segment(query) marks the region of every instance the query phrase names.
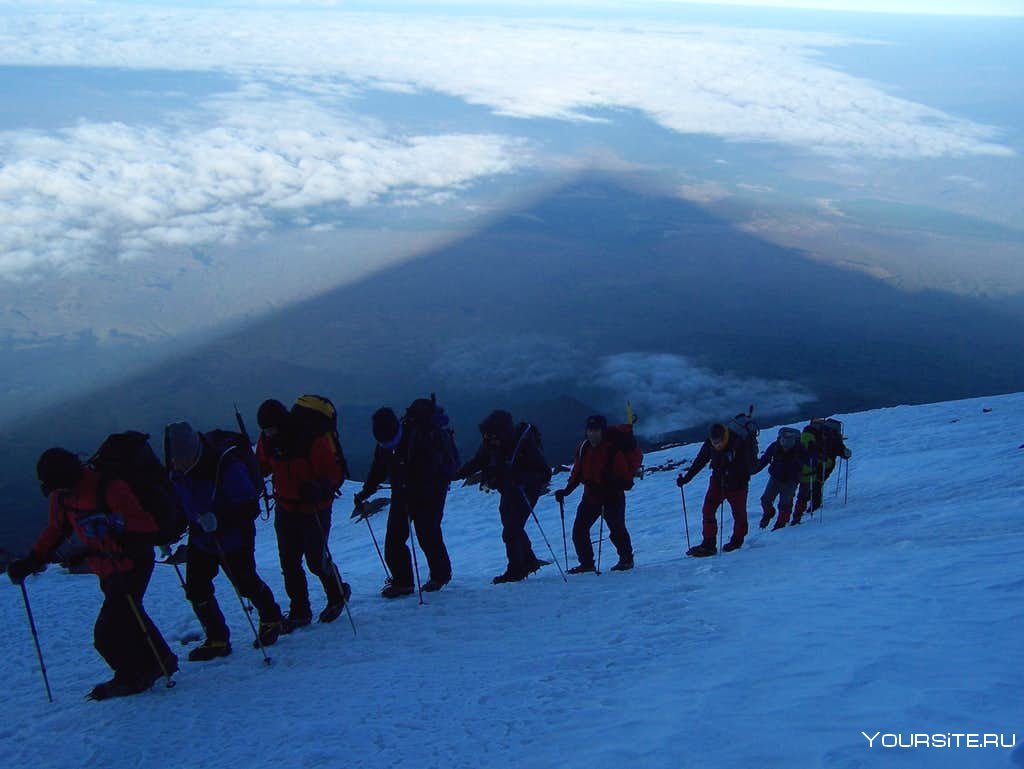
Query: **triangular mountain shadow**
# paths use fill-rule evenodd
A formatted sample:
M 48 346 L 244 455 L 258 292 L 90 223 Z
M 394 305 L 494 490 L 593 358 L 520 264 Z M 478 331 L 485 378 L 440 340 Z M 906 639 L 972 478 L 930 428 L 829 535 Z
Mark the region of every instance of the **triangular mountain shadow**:
M 605 176 L 584 176 L 456 242 L 266 316 L 165 364 L 11 425 L 0 452 L 0 500 L 5 510 L 32 510 L 35 530 L 42 509 L 33 473 L 37 453 L 54 444 L 88 452 L 110 431 L 131 428 L 159 432 L 168 420 L 187 418 L 199 429 L 232 425 L 231 404 L 237 401 L 250 422 L 264 397 L 292 398 L 305 391 L 326 393 L 342 408 L 342 438 L 355 468 L 364 470 L 370 456 L 369 413 L 383 402 L 399 409 L 415 397 L 434 391 L 453 416 L 463 455 L 476 448 L 476 424 L 491 408 L 500 407 L 540 425 L 552 463 L 570 458 L 583 419 L 594 407 L 621 410 L 596 377 L 602 357 L 628 352 L 677 353 L 713 370 L 741 376 L 796 381 L 818 395 L 820 411 L 860 409 L 895 403 L 932 401 L 1018 389 L 1024 370 L 1015 324 L 980 301 L 934 293 L 905 293 L 865 275 L 834 268 L 758 238 L 682 199 L 638 191 Z M 22 523 L 0 529 L 0 543 L 10 541 Z

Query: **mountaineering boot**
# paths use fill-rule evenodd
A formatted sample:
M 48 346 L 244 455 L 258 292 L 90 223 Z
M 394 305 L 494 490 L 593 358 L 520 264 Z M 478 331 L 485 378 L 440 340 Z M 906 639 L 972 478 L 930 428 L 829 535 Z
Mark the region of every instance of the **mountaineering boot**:
M 438 579 L 430 578 L 427 582 L 422 585 L 422 590 L 425 592 L 435 592 L 440 590 L 451 580 L 447 579 Z
M 388 599 L 392 599 L 411 595 L 416 591 L 412 585 L 403 585 L 388 579 L 384 587 L 381 592 L 381 597 Z
M 282 619 L 281 634 L 285 635 L 291 633 L 298 628 L 307 626 L 311 623 L 312 619 L 311 613 L 298 614 L 294 611 L 292 611 Z
M 137 676 L 115 673 L 114 677 L 109 681 L 96 685 L 86 696 L 87 700 L 101 701 L 118 697 L 129 696 L 143 692 L 149 688 L 142 685 L 142 680 Z
M 632 570 L 634 567 L 634 562 L 632 556 L 628 557 L 620 557 L 619 561 L 615 565 L 611 567 L 610 571 L 623 571 Z
M 594 563 L 586 564 L 582 564 L 582 563 L 567 570 L 568 575 L 569 574 L 596 573 L 596 569 Z
M 759 523 L 759 527 L 762 529 L 766 529 L 774 516 L 773 513 L 765 512 L 762 516 Z
M 189 652 L 188 657 L 189 661 L 208 661 L 213 659 L 230 655 L 232 650 L 230 643 L 226 640 L 215 640 L 207 638 L 203 644 Z
M 253 641 L 253 647 L 258 648 L 274 645 L 281 634 L 283 623 L 283 619 L 277 619 L 269 621 L 260 620 L 258 634 L 258 639 Z
M 779 520 L 773 527 L 772 525 L 771 531 L 776 531 L 785 528 L 788 524 L 784 521 Z
M 328 604 L 318 617 L 318 622 L 323 623 L 330 623 L 339 617 L 352 593 L 349 583 L 342 583 L 343 595 L 342 600 Z
M 723 552 L 731 552 L 738 549 L 742 547 L 743 540 L 735 540 L 731 539 L 723 545 L 723 549 L 722 547 Z
M 140 683 L 146 691 L 151 688 L 158 680 L 166 675 L 169 678 L 179 671 L 178 657 L 173 653 L 164 658 L 161 665 L 156 665 L 140 676 Z
M 492 580 L 492 584 L 499 584 L 523 581 L 526 577 L 527 573 L 514 570 L 510 567 L 504 572 L 496 576 Z
M 717 548 L 713 543 L 703 542 L 700 544 L 690 548 L 685 554 L 692 557 L 706 557 L 715 555 L 717 552 Z

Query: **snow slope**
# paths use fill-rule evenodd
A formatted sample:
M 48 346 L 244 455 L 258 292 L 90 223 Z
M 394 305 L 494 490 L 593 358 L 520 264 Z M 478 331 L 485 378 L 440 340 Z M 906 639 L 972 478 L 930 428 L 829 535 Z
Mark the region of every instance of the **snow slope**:
M 384 576 L 365 526 L 348 522 L 352 484 L 338 503 L 331 546 L 352 588 L 356 638 L 346 619 L 298 631 L 273 647 L 270 669 L 248 645 L 250 632 L 229 584 L 218 578 L 219 596 L 237 642 L 234 656 L 206 664 L 182 662 L 177 688 L 104 703 L 84 702 L 82 695 L 109 672 L 91 647 L 91 626 L 100 601 L 94 578 L 51 570 L 27 582 L 56 701 L 46 703 L 19 590 L 0 587 L 0 616 L 5 626 L 1 667 L 8 694 L 0 735 L 6 767 L 412 767 L 561 767 L 973 767 L 1024 766 L 1021 654 L 1024 631 L 1024 529 L 1021 525 L 1024 455 L 1024 394 L 852 414 L 844 417 L 851 447 L 848 505 L 828 494 L 823 519 L 772 533 L 755 528 L 741 551 L 709 559 L 685 559 L 680 497 L 672 472 L 649 474 L 631 494 L 627 517 L 638 564 L 632 573 L 575 576 L 565 585 L 553 565 L 522 584 L 491 586 L 490 577 L 505 567 L 494 496 L 456 487 L 449 498 L 445 530 L 455 570 L 455 581 L 420 607 L 414 597 L 390 603 L 375 597 Z M 148 609 L 184 660 L 179 638 L 200 630 L 170 567 L 158 566 L 147 600 Z M 870 747 L 862 733 L 998 733 L 1017 748 L 896 748 Z M 257 555 L 264 577 L 283 600 L 272 527 L 262 522 Z M 557 505 L 545 496 L 537 514 L 560 558 L 562 547 Z M 696 540 L 707 470 L 685 489 L 692 537 Z M 648 456 L 648 465 L 695 455 L 696 445 Z M 751 484 L 752 509 L 768 477 L 765 471 Z M 538 553 L 547 551 L 534 523 L 528 527 Z M 614 563 L 614 551 L 604 542 L 604 566 Z M 315 580 L 311 587 L 315 610 L 323 598 Z M 382 541 L 384 515 L 373 520 Z

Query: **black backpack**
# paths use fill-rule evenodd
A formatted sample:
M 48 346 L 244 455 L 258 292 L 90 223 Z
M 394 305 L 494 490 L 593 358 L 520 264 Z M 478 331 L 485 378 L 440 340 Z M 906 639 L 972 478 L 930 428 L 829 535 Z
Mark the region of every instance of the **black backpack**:
M 307 451 L 315 439 L 326 434 L 330 436 L 335 455 L 343 471 L 343 479 L 350 476 L 347 463 L 341 445 L 338 430 L 338 420 L 337 411 L 331 400 L 324 396 L 309 394 L 298 397 L 290 410 L 295 422 L 295 428 L 305 450 Z
M 218 480 L 223 462 L 229 455 L 242 462 L 257 494 L 261 494 L 265 490 L 263 478 L 259 462 L 246 436 L 240 432 L 222 429 L 215 429 L 207 432 L 201 433 L 201 437 L 217 458 L 217 465 Z M 259 514 L 259 508 L 257 504 L 254 508 L 254 517 Z
M 820 422 L 820 432 L 823 444 L 823 451 L 827 457 L 833 459 L 837 457 L 841 454 L 843 443 L 843 426 L 842 422 L 833 418 L 827 418 Z
M 760 456 L 758 444 L 759 427 L 752 418 L 753 408 L 748 412 L 738 414 L 726 423 L 727 429 L 742 440 L 744 458 L 747 462 L 748 472 L 752 474 L 757 465 Z
M 517 437 L 514 448 L 508 463 L 512 466 L 523 450 L 532 448 L 536 453 L 543 468 L 543 473 L 539 467 L 538 472 L 542 481 L 542 486 L 546 486 L 550 483 L 552 476 L 552 469 L 545 457 L 543 449 L 541 432 L 536 426 L 522 421 L 518 426 L 516 433 Z
M 155 520 L 159 529 L 153 540 L 155 545 L 169 545 L 181 538 L 187 527 L 187 518 L 181 503 L 168 476 L 167 470 L 149 445 L 149 435 L 134 430 L 109 435 L 87 464 L 101 476 L 97 495 L 100 506 L 105 506 L 106 485 L 113 479 L 119 479 L 127 483 L 143 507 Z
M 455 432 L 450 426 L 450 420 L 444 409 L 436 403 L 436 397 L 432 394 L 429 399 L 421 398 L 416 400 L 408 407 L 402 420 L 403 428 L 407 433 L 417 435 L 416 441 L 426 441 L 427 449 L 431 462 L 431 472 L 446 482 L 454 480 L 461 465 L 459 452 L 455 440 Z

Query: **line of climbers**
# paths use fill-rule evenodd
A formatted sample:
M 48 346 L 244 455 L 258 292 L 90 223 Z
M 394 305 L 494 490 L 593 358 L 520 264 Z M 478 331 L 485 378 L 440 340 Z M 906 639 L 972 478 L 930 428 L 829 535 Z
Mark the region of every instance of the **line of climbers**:
M 313 617 L 304 565 L 320 581 L 327 601 L 317 621 L 331 623 L 344 611 L 352 591 L 332 559 L 328 543 L 333 503 L 349 470 L 337 435 L 337 413 L 329 399 L 305 394 L 290 409 L 278 400 L 263 401 L 257 415 L 260 432 L 255 451 L 237 411 L 238 430 L 197 431 L 187 422 L 169 423 L 164 432 L 164 462 L 159 461 L 142 432 L 112 434 L 87 463 L 65 448 L 49 448 L 38 458 L 37 475 L 49 505 L 49 521 L 27 556 L 8 564 L 8 575 L 15 584 L 44 568 L 62 542 L 73 533 L 84 547 L 87 567 L 98 576 L 104 599 L 94 627 L 94 646 L 115 674 L 87 696 L 99 700 L 142 692 L 178 671 L 178 659 L 144 609 L 143 598 L 154 568 L 156 544 L 177 570 L 184 552 L 185 576 L 178 572 L 184 592 L 205 632 L 204 642 L 189 652 L 189 661 L 206 661 L 231 654 L 230 631 L 215 596 L 213 578 L 222 570 L 240 599 L 250 601 L 260 620 L 253 645 L 262 650 L 284 635 L 311 623 Z M 421 591 L 438 591 L 452 579 L 452 567 L 441 529 L 449 483 L 461 479 L 499 493 L 499 514 L 508 565 L 492 583 L 518 582 L 552 562 L 537 557 L 525 527 L 540 497 L 548 492 L 552 474 L 537 427 L 496 409 L 479 424 L 480 448 L 462 464 L 448 417 L 433 397 L 414 401 L 400 419 L 391 408 L 379 408 L 370 420 L 376 447 L 368 476 L 354 498 L 353 519 L 365 520 L 377 506 L 368 501 L 386 481 L 391 493 L 382 563 L 388 576 L 380 596 L 392 599 L 414 594 L 414 560 L 407 543 L 413 529 L 430 571 Z M 786 427 L 758 458 L 756 424 L 745 414 L 726 424 L 715 423 L 690 468 L 676 480 L 682 488 L 710 463 L 712 471 L 703 509 L 703 542 L 686 552 L 697 557 L 716 554 L 716 508 L 728 500 L 735 524 L 725 552 L 740 548 L 747 533 L 746 501 L 750 477 L 768 466 L 770 479 L 762 496 L 761 528 L 767 528 L 779 507 L 774 531 L 821 507 L 823 486 L 839 457 L 851 457 L 835 420 L 814 420 L 801 432 Z M 560 507 L 565 544 L 564 500 L 580 485 L 584 488 L 571 530 L 578 564 L 569 574 L 597 572 L 590 529 L 600 518 L 619 557 L 612 571 L 628 571 L 635 565 L 632 544 L 625 522 L 626 494 L 642 469 L 643 454 L 634 437 L 632 412 L 626 425 L 610 425 L 602 415 L 589 416 L 566 485 L 553 493 Z M 270 587 L 259 577 L 253 551 L 262 498 L 267 515 L 273 509 L 277 547 L 290 611 L 283 614 Z M 187 544 L 172 555 L 169 546 L 188 530 Z

